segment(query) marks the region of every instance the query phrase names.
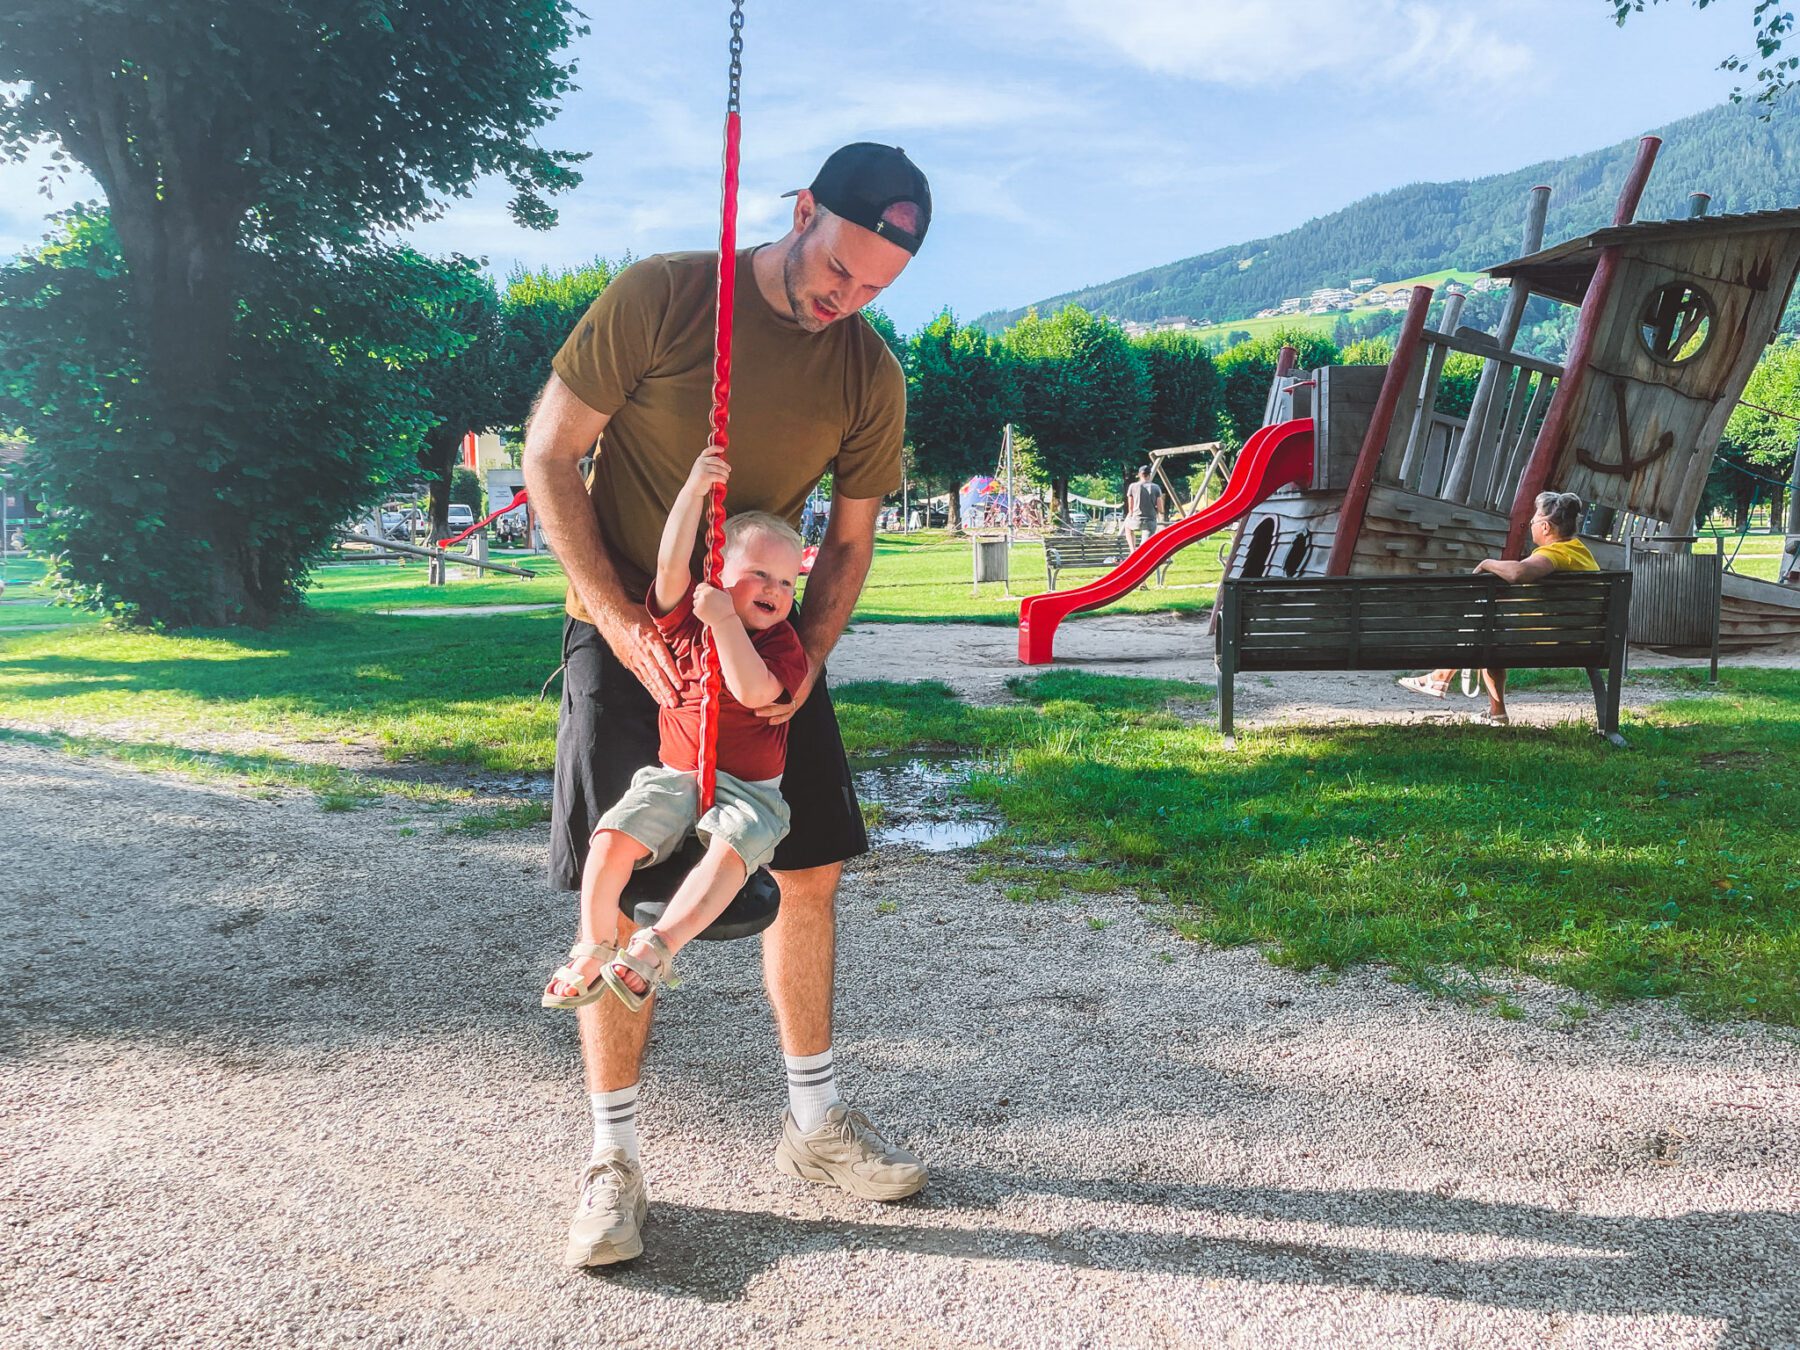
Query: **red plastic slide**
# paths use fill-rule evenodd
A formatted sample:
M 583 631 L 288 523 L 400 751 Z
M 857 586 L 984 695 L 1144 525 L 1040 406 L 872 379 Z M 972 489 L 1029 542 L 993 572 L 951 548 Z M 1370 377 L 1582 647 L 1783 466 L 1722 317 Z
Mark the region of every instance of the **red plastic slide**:
M 1063 617 L 1109 603 L 1132 591 L 1172 554 L 1246 515 L 1281 487 L 1309 482 L 1313 471 L 1314 440 L 1312 418 L 1301 418 L 1257 430 L 1240 453 L 1236 467 L 1219 501 L 1152 536 L 1107 575 L 1081 588 L 1031 596 L 1021 602 L 1018 651 L 1021 663 L 1037 665 L 1051 662 L 1055 634 Z

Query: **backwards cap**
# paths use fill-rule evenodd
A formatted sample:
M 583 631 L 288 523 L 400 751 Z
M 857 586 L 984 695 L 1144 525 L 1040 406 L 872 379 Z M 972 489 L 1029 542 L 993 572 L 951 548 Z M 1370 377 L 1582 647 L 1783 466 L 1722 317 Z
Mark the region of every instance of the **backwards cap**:
M 915 256 L 925 237 L 932 212 L 930 190 L 925 176 L 900 148 L 860 141 L 840 148 L 825 161 L 809 188 L 817 202 L 831 212 L 875 233 Z M 901 201 L 913 204 L 919 211 L 918 229 L 914 233 L 883 219 L 884 212 Z M 797 196 L 797 190 L 783 196 Z

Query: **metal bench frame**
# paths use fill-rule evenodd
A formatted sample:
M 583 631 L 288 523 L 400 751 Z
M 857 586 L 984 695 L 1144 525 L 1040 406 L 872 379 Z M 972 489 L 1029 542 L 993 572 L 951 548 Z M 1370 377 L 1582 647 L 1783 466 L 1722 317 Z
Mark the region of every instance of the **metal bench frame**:
M 1322 670 L 1423 670 L 1437 668 L 1582 668 L 1593 688 L 1599 734 L 1617 746 L 1627 745 L 1619 732 L 1619 699 L 1626 658 L 1631 582 L 1630 572 L 1564 572 L 1536 584 L 1511 585 L 1487 574 L 1440 577 L 1229 578 L 1222 583 L 1215 640 L 1221 734 L 1233 746 L 1233 684 L 1238 672 Z
M 1130 553 L 1122 536 L 1097 534 L 1051 534 L 1043 537 L 1049 591 L 1056 591 L 1058 573 L 1068 570 L 1110 570 L 1124 561 Z M 1158 586 L 1163 584 L 1169 564 L 1165 563 L 1154 572 Z

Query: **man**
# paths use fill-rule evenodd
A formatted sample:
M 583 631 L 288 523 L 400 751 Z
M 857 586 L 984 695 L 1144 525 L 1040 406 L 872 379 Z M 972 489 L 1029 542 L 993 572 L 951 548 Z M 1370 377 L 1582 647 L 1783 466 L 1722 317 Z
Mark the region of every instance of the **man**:
M 1126 490 L 1125 523 L 1128 550 L 1134 550 L 1153 535 L 1158 527 L 1165 510 L 1163 488 L 1152 480 L 1152 469 L 1149 464 L 1139 467 L 1136 481 L 1128 485 Z
M 844 860 L 866 851 L 867 841 L 823 674 L 826 658 L 848 620 L 869 568 L 881 498 L 900 487 L 905 383 L 897 361 L 858 312 L 894 281 L 920 247 L 932 206 L 926 179 L 899 148 L 859 142 L 831 154 L 809 188 L 797 191 L 790 232 L 778 241 L 738 253 L 728 511 L 766 510 L 794 523 L 826 470 L 835 478 L 829 524 L 794 624 L 808 657 L 809 676 L 790 701 L 758 712 L 791 725 L 784 790 L 793 826 L 771 865 L 781 890 L 780 916 L 763 937 L 764 976 L 787 1066 L 790 1099 L 774 1161 L 782 1171 L 878 1200 L 900 1199 L 925 1185 L 925 1166 L 838 1099 L 831 1057 L 835 895 Z M 569 580 L 553 815 L 552 881 L 573 891 L 596 817 L 657 754 L 656 709 L 675 701 L 675 664 L 644 607 L 658 538 L 681 483 L 707 438 L 711 394 L 716 253 L 653 256 L 630 267 L 608 286 L 558 353 L 527 430 L 524 464 L 530 495 Z M 599 1265 L 639 1255 L 647 1205 L 634 1121 L 639 1072 L 653 1007 L 636 1016 L 610 998 L 580 1012 L 583 1063 L 595 1118 L 595 1151 L 582 1179 L 566 1258 L 571 1265 Z M 592 451 L 588 482 L 577 466 Z

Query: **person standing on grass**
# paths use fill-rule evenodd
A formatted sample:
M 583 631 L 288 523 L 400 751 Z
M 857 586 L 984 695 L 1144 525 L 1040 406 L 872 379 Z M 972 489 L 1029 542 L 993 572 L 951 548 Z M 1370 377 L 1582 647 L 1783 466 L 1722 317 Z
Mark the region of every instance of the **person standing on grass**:
M 1598 571 L 1598 564 L 1588 547 L 1576 536 L 1584 505 L 1581 497 L 1572 493 L 1545 492 L 1538 494 L 1529 529 L 1534 548 L 1530 556 L 1518 561 L 1484 559 L 1472 570 L 1489 573 L 1510 584 L 1520 584 L 1542 580 L 1557 571 Z M 1482 671 L 1483 681 L 1489 696 L 1489 711 L 1474 720 L 1484 725 L 1505 726 L 1510 722 L 1505 704 L 1506 670 L 1497 668 Z M 1458 672 L 1454 669 L 1439 669 L 1420 676 L 1404 677 L 1398 681 L 1403 688 L 1441 700 Z
M 824 677 L 825 660 L 845 627 L 869 570 L 882 498 L 900 487 L 906 399 L 901 367 L 859 311 L 897 278 L 921 245 L 932 215 L 927 180 L 899 148 L 859 142 L 835 151 L 796 201 L 788 234 L 738 254 L 728 512 L 765 511 L 793 525 L 825 472 L 833 473 L 831 512 L 803 602 L 791 619 L 807 658 L 807 675 L 790 697 L 756 712 L 790 727 L 782 789 L 793 823 L 770 865 L 782 892 L 779 917 L 763 936 L 764 975 L 786 1064 L 789 1099 L 773 1161 L 782 1171 L 874 1200 L 899 1200 L 926 1185 L 926 1167 L 839 1099 L 831 1056 L 836 894 L 843 863 L 869 846 Z M 625 269 L 602 293 L 557 354 L 526 431 L 524 469 L 532 500 L 569 579 L 553 804 L 551 879 L 561 889 L 577 891 L 593 827 L 639 769 L 658 761 L 658 708 L 673 705 L 679 678 L 673 655 L 645 609 L 663 525 L 707 433 L 711 401 L 716 253 L 654 255 Z M 581 1180 L 565 1258 L 573 1266 L 606 1264 L 640 1254 L 647 1204 L 636 1129 L 637 1086 L 651 1019 L 608 999 L 579 1011 L 582 1054 L 594 1117 L 594 1152 Z M 587 480 L 577 466 L 592 452 Z
M 1152 478 L 1152 469 L 1148 464 L 1139 468 L 1136 480 L 1126 487 L 1125 526 L 1128 551 L 1134 550 L 1153 535 L 1159 526 L 1166 510 L 1163 489 Z

